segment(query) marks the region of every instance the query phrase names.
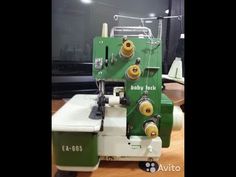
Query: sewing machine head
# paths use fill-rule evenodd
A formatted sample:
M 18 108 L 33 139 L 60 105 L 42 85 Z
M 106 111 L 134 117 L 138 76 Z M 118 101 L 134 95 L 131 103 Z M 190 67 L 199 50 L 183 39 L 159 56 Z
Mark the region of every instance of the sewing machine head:
M 127 113 L 128 131 L 129 135 L 134 135 L 147 136 L 151 138 L 154 138 L 159 135 L 158 128 L 159 120 L 161 113 L 161 65 L 162 61 L 161 48 L 161 43 L 160 39 L 154 38 L 114 37 L 98 37 L 94 39 L 93 48 L 93 76 L 95 77 L 99 84 L 103 84 L 107 81 L 111 82 L 120 81 L 124 81 L 124 90 L 120 93 L 114 93 L 115 97 L 107 99 L 107 103 L 114 104 L 114 100 L 118 100 L 116 104 L 121 104 L 127 108 Z M 115 99 L 116 96 L 120 99 Z

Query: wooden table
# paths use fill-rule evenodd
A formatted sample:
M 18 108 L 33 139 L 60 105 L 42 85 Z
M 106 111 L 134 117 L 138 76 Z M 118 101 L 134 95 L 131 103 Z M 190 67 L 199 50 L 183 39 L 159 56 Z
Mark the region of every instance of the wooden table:
M 163 91 L 174 103 L 174 104 L 179 106 L 184 104 L 184 86 L 182 84 L 174 83 L 166 83 L 165 85 L 166 87 L 164 91 Z
M 148 173 L 141 170 L 138 166 L 138 162 L 115 162 L 101 161 L 99 167 L 96 171 L 92 172 L 79 172 L 77 177 L 134 177 L 132 176 L 141 177 L 155 176 L 158 177 L 184 177 L 184 126 L 181 131 L 172 132 L 171 139 L 171 143 L 169 148 L 163 148 L 161 156 L 159 162 L 160 167 L 158 172 L 154 173 Z M 166 90 L 164 91 L 170 99 L 172 99 L 175 105 L 180 105 L 184 103 L 184 86 L 176 83 L 167 83 L 166 86 Z M 58 110 L 65 102 L 62 100 L 52 100 L 52 113 Z M 52 162 L 52 177 L 54 177 L 57 169 Z

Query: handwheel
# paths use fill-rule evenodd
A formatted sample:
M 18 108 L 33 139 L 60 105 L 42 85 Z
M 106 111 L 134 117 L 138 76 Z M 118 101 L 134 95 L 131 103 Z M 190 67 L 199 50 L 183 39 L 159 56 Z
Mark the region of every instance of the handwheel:
M 151 161 L 143 161 L 139 162 L 139 164 L 140 169 L 142 169 L 144 171 L 153 173 L 157 171 L 158 171 L 159 167 L 159 164 L 157 162 Z

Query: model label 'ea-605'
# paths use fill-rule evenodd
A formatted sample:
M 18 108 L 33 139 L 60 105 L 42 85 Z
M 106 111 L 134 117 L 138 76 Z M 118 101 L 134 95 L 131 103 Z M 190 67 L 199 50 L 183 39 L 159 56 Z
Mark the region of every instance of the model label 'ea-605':
M 82 152 L 83 150 L 82 146 L 80 145 L 62 145 L 62 151 L 65 152 Z

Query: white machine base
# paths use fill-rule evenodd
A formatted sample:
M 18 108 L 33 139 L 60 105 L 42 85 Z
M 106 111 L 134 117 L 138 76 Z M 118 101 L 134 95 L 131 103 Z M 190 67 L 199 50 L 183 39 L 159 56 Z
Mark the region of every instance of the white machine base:
M 161 141 L 160 137 L 158 137 L 154 139 L 150 139 L 144 136 L 143 137 L 139 136 L 131 136 L 128 140 L 126 136 L 98 136 L 98 153 L 101 158 L 99 159 L 104 160 L 112 160 L 133 161 L 144 161 L 159 160 L 159 158 L 161 154 L 162 141 Z
M 100 131 L 101 124 L 101 120 L 96 120 L 89 118 L 89 115 L 93 106 L 96 105 L 96 95 L 76 95 L 65 104 L 58 112 L 53 115 L 52 124 L 52 131 L 75 132 L 91 132 L 98 133 L 98 155 L 100 158 L 100 160 L 119 161 L 158 161 L 161 154 L 162 142 L 159 136 L 151 140 L 145 136 L 130 136 L 128 140 L 126 135 L 127 125 L 127 109 L 119 105 L 106 105 L 105 113 L 105 117 L 103 127 L 103 132 Z M 97 169 L 99 165 L 100 161 L 94 166 L 89 167 L 83 166 L 57 166 L 58 169 L 65 171 L 93 171 Z M 110 95 L 106 95 L 107 97 L 111 97 Z
M 95 171 L 98 167 L 100 162 L 98 162 L 96 166 L 92 167 L 77 166 L 56 166 L 59 170 L 68 171 L 82 171 L 86 172 Z

